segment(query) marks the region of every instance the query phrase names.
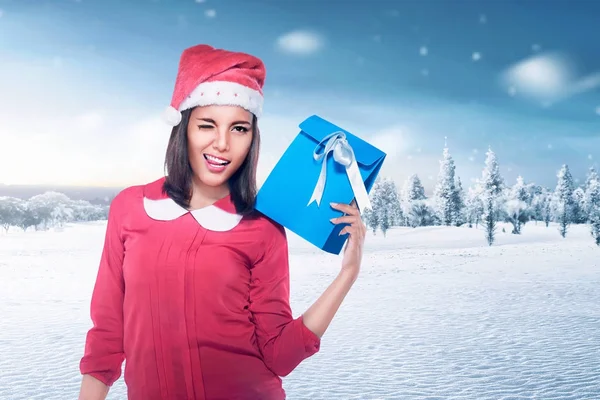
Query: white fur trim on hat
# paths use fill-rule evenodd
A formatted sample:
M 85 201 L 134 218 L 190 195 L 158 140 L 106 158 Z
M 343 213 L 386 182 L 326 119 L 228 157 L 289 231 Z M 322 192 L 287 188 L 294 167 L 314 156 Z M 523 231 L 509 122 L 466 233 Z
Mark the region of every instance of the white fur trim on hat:
M 164 110 L 163 114 L 163 118 L 168 125 L 172 126 L 176 126 L 181 122 L 182 116 L 180 111 L 171 106 L 169 106 Z
M 179 107 L 179 111 L 181 111 L 198 106 L 215 105 L 234 105 L 239 106 L 253 113 L 258 118 L 262 116 L 264 98 L 260 92 L 243 85 L 234 82 L 224 81 L 212 81 L 210 82 L 204 82 L 197 86 L 183 101 Z

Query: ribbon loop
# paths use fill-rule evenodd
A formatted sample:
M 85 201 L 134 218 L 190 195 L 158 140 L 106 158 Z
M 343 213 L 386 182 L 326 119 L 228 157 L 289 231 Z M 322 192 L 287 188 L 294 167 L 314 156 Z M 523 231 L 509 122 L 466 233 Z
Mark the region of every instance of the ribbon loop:
M 347 140 L 344 132 L 339 131 L 328 135 L 316 146 L 313 152 L 313 158 L 322 163 L 320 175 L 307 206 L 314 201 L 319 206 L 323 195 L 326 181 L 327 159 L 328 154 L 333 152 L 333 160 L 345 167 L 346 172 L 359 209 L 361 213 L 371 208 L 370 200 L 360 173 L 354 152 Z M 322 153 L 317 153 L 322 144 L 326 142 L 324 149 Z

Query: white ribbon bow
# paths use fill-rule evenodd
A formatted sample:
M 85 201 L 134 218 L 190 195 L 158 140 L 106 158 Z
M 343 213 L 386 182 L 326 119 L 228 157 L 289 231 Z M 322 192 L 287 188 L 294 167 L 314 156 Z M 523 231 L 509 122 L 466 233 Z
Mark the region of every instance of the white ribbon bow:
M 324 190 L 326 181 L 327 157 L 330 152 L 333 152 L 333 159 L 338 163 L 345 167 L 346 172 L 359 209 L 361 213 L 371 208 L 370 200 L 359 170 L 353 150 L 346 138 L 345 132 L 335 132 L 325 137 L 316 147 L 313 153 L 313 158 L 317 161 L 322 161 L 322 165 L 320 175 L 308 205 L 315 201 L 319 206 Z M 327 140 L 323 153 L 318 153 L 318 148 Z

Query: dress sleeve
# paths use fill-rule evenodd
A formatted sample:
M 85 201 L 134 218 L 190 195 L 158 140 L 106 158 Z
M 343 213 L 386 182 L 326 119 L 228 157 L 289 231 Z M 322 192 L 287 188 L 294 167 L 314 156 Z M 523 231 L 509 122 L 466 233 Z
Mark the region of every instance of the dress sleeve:
M 250 301 L 249 309 L 253 315 L 258 343 L 266 365 L 278 376 L 286 376 L 291 372 L 305 359 L 318 352 L 320 348 L 320 338 L 307 328 L 304 324 L 302 315 L 294 320 L 289 303 L 290 287 L 287 238 L 284 228 L 280 226 L 271 226 L 267 233 L 267 239 L 261 256 L 251 268 Z
M 120 204 L 121 197 L 117 196 L 112 202 L 109 211 L 107 227 L 103 249 L 91 300 L 91 317 L 93 324 L 92 328 L 87 332 L 84 354 L 80 362 L 80 372 L 94 377 L 109 386 L 119 379 L 124 358 L 123 341 L 123 313 L 124 283 L 122 271 L 122 264 L 124 256 L 124 247 L 120 230 L 122 212 Z

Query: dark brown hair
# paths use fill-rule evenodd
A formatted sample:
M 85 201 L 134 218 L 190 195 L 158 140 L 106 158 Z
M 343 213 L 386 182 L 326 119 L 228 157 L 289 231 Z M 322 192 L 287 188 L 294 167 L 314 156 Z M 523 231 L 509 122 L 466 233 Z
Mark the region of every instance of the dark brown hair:
M 189 161 L 187 132 L 190 115 L 193 109 L 189 109 L 182 112 L 182 118 L 180 123 L 172 129 L 167 148 L 164 166 L 166 177 L 163 187 L 164 192 L 178 204 L 189 210 L 192 191 L 193 170 Z M 252 121 L 252 141 L 247 157 L 236 172 L 231 176 L 228 182 L 232 201 L 239 215 L 250 215 L 254 210 L 255 198 L 257 193 L 256 174 L 260 143 L 260 135 L 255 114 Z

